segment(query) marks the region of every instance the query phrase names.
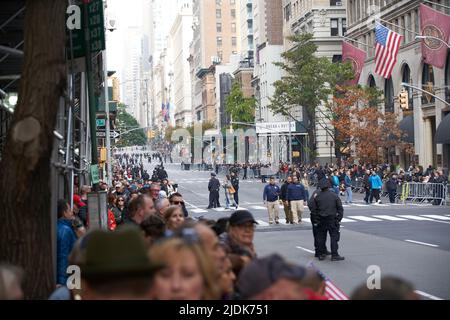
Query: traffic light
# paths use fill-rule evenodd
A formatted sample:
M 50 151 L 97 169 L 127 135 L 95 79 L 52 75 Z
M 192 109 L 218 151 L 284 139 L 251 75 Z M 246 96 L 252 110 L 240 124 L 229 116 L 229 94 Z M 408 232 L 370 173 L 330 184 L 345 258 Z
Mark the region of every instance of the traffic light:
M 107 158 L 107 149 L 103 147 L 101 148 L 100 149 L 100 160 L 99 162 L 101 163 L 106 162 Z
M 408 93 L 404 88 L 399 94 L 399 98 L 400 106 L 402 110 L 408 110 L 409 108 Z

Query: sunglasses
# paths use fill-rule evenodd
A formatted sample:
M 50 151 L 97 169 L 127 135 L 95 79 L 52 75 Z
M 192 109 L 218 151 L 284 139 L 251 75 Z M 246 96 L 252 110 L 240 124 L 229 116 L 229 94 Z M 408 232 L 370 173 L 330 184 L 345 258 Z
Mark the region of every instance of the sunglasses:
M 184 201 L 173 201 L 172 204 L 177 205 L 184 204 Z

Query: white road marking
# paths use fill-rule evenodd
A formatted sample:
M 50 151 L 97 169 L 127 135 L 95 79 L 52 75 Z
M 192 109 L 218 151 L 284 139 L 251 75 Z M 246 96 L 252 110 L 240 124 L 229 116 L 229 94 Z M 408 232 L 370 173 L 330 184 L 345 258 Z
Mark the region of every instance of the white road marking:
M 353 206 L 362 207 L 368 207 L 368 205 L 366 204 L 358 204 L 354 203 Z
M 450 218 L 448 217 L 437 215 L 423 215 L 421 216 L 425 217 L 441 220 L 450 220 Z
M 373 217 L 387 220 L 392 221 L 407 221 L 407 219 L 397 217 L 393 216 L 385 215 L 373 215 Z
M 268 208 L 261 206 L 251 206 L 252 209 L 259 210 L 265 210 Z
M 264 227 L 269 226 L 269 223 L 266 222 L 262 220 L 255 220 L 258 222 L 258 226 Z
M 444 299 L 434 296 L 425 292 L 419 290 L 415 290 L 415 294 L 416 293 L 432 300 L 444 300 Z
M 189 210 L 195 213 L 206 213 L 209 211 L 202 209 L 192 209 L 194 210 Z
M 299 249 L 300 249 L 309 253 L 310 253 L 314 254 L 315 252 L 311 250 L 298 246 L 295 247 Z
M 310 218 L 302 218 L 302 222 L 311 223 Z
M 370 217 L 364 216 L 349 216 L 349 218 L 363 221 L 382 221 L 382 220 Z
M 435 221 L 435 220 L 428 218 L 418 216 L 410 215 L 398 215 L 398 217 L 400 217 L 413 220 L 422 221 Z
M 225 211 L 226 209 L 222 207 L 218 208 L 213 208 L 214 211 L 221 212 Z
M 407 242 L 416 243 L 414 244 L 419 244 L 432 247 L 439 247 L 438 245 L 426 243 L 418 241 L 412 240 L 404 240 Z
M 349 222 L 356 222 L 356 221 L 351 219 L 345 218 L 344 218 L 340 221 L 344 223 Z

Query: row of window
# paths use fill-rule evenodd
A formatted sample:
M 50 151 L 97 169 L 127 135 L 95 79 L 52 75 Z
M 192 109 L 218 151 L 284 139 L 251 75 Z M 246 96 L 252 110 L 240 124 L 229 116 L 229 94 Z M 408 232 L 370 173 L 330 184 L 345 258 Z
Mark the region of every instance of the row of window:
M 287 23 L 290 20 L 292 16 L 297 16 L 302 9 L 306 9 L 308 5 L 311 8 L 313 0 L 296 0 L 295 2 L 291 2 L 287 4 L 284 8 L 284 18 Z M 330 6 L 343 6 L 343 0 L 330 0 Z
M 330 35 L 333 36 L 345 36 L 347 32 L 347 27 L 346 18 L 331 18 L 330 21 Z M 300 30 L 301 33 L 312 33 L 314 32 L 313 27 L 313 21 L 309 21 L 309 22 L 301 27 Z
M 217 45 L 218 47 L 222 47 L 223 43 L 223 40 L 221 36 L 218 36 L 216 40 L 217 40 Z M 235 37 L 231 37 L 231 44 L 233 47 L 237 46 L 237 38 Z
M 219 22 L 217 23 L 216 24 L 216 29 L 217 33 L 222 33 L 223 27 L 222 29 L 222 24 L 223 23 Z M 236 33 L 236 23 L 231 23 L 231 31 L 232 33 Z
M 216 6 L 222 6 L 223 1 L 221 0 L 216 0 Z M 229 0 L 230 5 L 234 5 L 236 4 L 236 0 Z
M 221 19 L 222 17 L 222 10 L 220 9 L 216 9 L 216 17 L 217 19 Z M 230 10 L 231 18 L 235 19 L 236 17 L 236 9 L 232 9 Z

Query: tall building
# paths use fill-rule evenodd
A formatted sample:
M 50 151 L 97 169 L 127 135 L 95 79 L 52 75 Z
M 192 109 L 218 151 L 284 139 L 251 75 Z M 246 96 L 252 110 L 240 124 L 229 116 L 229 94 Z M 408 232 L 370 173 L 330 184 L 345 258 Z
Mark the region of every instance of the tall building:
M 183 3 L 170 31 L 169 38 L 169 42 L 172 49 L 172 60 L 173 70 L 172 85 L 173 87 L 171 99 L 175 109 L 174 114 L 176 125 L 186 127 L 192 122 L 191 73 L 188 59 L 190 54 L 189 47 L 193 38 L 192 21 L 192 0 Z
M 191 56 L 189 60 L 192 73 L 192 111 L 196 121 L 211 121 L 218 118 L 215 97 L 208 97 L 212 89 L 210 86 L 215 83 L 208 71 L 211 65 L 224 63 L 228 63 L 231 55 L 239 53 L 241 45 L 240 41 L 239 19 L 240 10 L 239 0 L 221 0 L 213 1 L 193 0 L 193 31 L 194 29 L 193 41 L 190 48 Z
M 127 111 L 137 119 L 140 117 L 140 87 L 141 65 L 142 39 L 140 27 L 129 27 L 126 32 L 126 38 L 124 45 L 124 61 L 122 73 L 123 96 L 123 100 L 127 107 Z
M 241 39 L 240 37 L 241 45 L 241 52 L 243 59 L 249 59 L 253 66 L 254 48 L 253 19 L 253 4 L 258 0 L 240 0 L 240 19 Z
M 346 33 L 347 26 L 346 15 L 346 0 L 339 1 L 331 0 L 311 0 L 307 1 L 297 0 L 283 0 L 283 36 L 285 37 L 297 33 L 312 33 L 314 42 L 317 46 L 317 56 L 326 57 L 334 61 L 340 61 L 342 57 L 342 38 Z M 331 123 L 321 115 L 325 110 L 323 106 L 317 106 L 315 117 L 316 118 L 315 137 L 315 149 L 318 161 L 322 163 L 328 162 L 329 163 L 335 159 L 335 153 L 332 139 L 324 128 L 324 126 L 331 127 Z M 293 150 L 298 152 L 293 158 L 294 161 L 308 161 L 310 160 L 306 147 L 309 139 L 307 138 L 306 132 L 295 132 L 293 143 Z M 303 112 L 303 107 L 298 107 L 293 113 L 297 123 L 301 124 L 297 127 L 304 129 L 307 125 L 306 112 Z M 292 43 L 286 40 L 284 43 L 284 50 L 288 50 L 292 48 Z M 308 146 L 310 149 L 314 146 Z
M 402 89 L 402 81 L 420 87 L 429 88 L 437 96 L 450 103 L 450 91 L 447 87 L 450 83 L 450 59 L 448 54 L 445 67 L 441 69 L 424 63 L 422 57 L 420 40 L 415 39 L 415 35 L 420 35 L 419 14 L 419 4 L 425 2 L 418 0 L 400 0 L 374 1 L 364 1 L 348 0 L 348 30 L 347 37 L 361 42 L 352 44 L 367 51 L 367 57 L 359 81 L 361 85 L 375 86 L 384 91 L 385 102 L 383 106 L 384 112 L 399 112 L 403 119 L 400 123 L 401 128 L 410 133 L 408 141 L 414 144 L 415 153 L 412 157 L 397 148 L 384 151 L 390 163 L 399 164 L 404 167 L 412 163 L 425 166 L 432 165 L 439 167 L 450 166 L 450 145 L 438 143 L 435 138 L 436 133 L 443 118 L 450 115 L 450 107 L 444 103 L 428 95 L 408 89 L 409 101 L 409 109 L 405 112 L 401 111 L 396 98 Z M 373 18 L 368 15 L 380 17 L 385 26 L 403 36 L 396 63 L 389 79 L 385 79 L 375 73 L 375 53 L 374 46 L 375 38 Z M 448 15 L 449 10 L 441 6 L 425 3 L 425 4 Z M 450 6 L 450 0 L 432 2 Z
M 271 135 L 277 134 L 283 137 L 285 142 L 288 136 L 289 127 L 278 125 L 289 121 L 283 116 L 273 114 L 268 107 L 275 91 L 273 83 L 281 79 L 282 69 L 274 65 L 274 62 L 280 62 L 283 49 L 283 13 L 282 0 L 253 0 L 253 20 L 255 45 L 256 49 L 254 71 L 252 83 L 254 90 L 254 95 L 257 101 L 256 118 L 257 130 L 264 131 L 264 127 L 278 127 L 277 132 L 270 132 Z M 260 156 L 260 161 L 267 162 L 275 161 L 273 153 L 268 150 L 267 145 L 271 146 L 271 141 L 266 141 L 267 132 L 259 134 Z M 288 159 L 287 142 L 278 144 L 281 150 L 279 151 L 280 160 L 285 161 Z

